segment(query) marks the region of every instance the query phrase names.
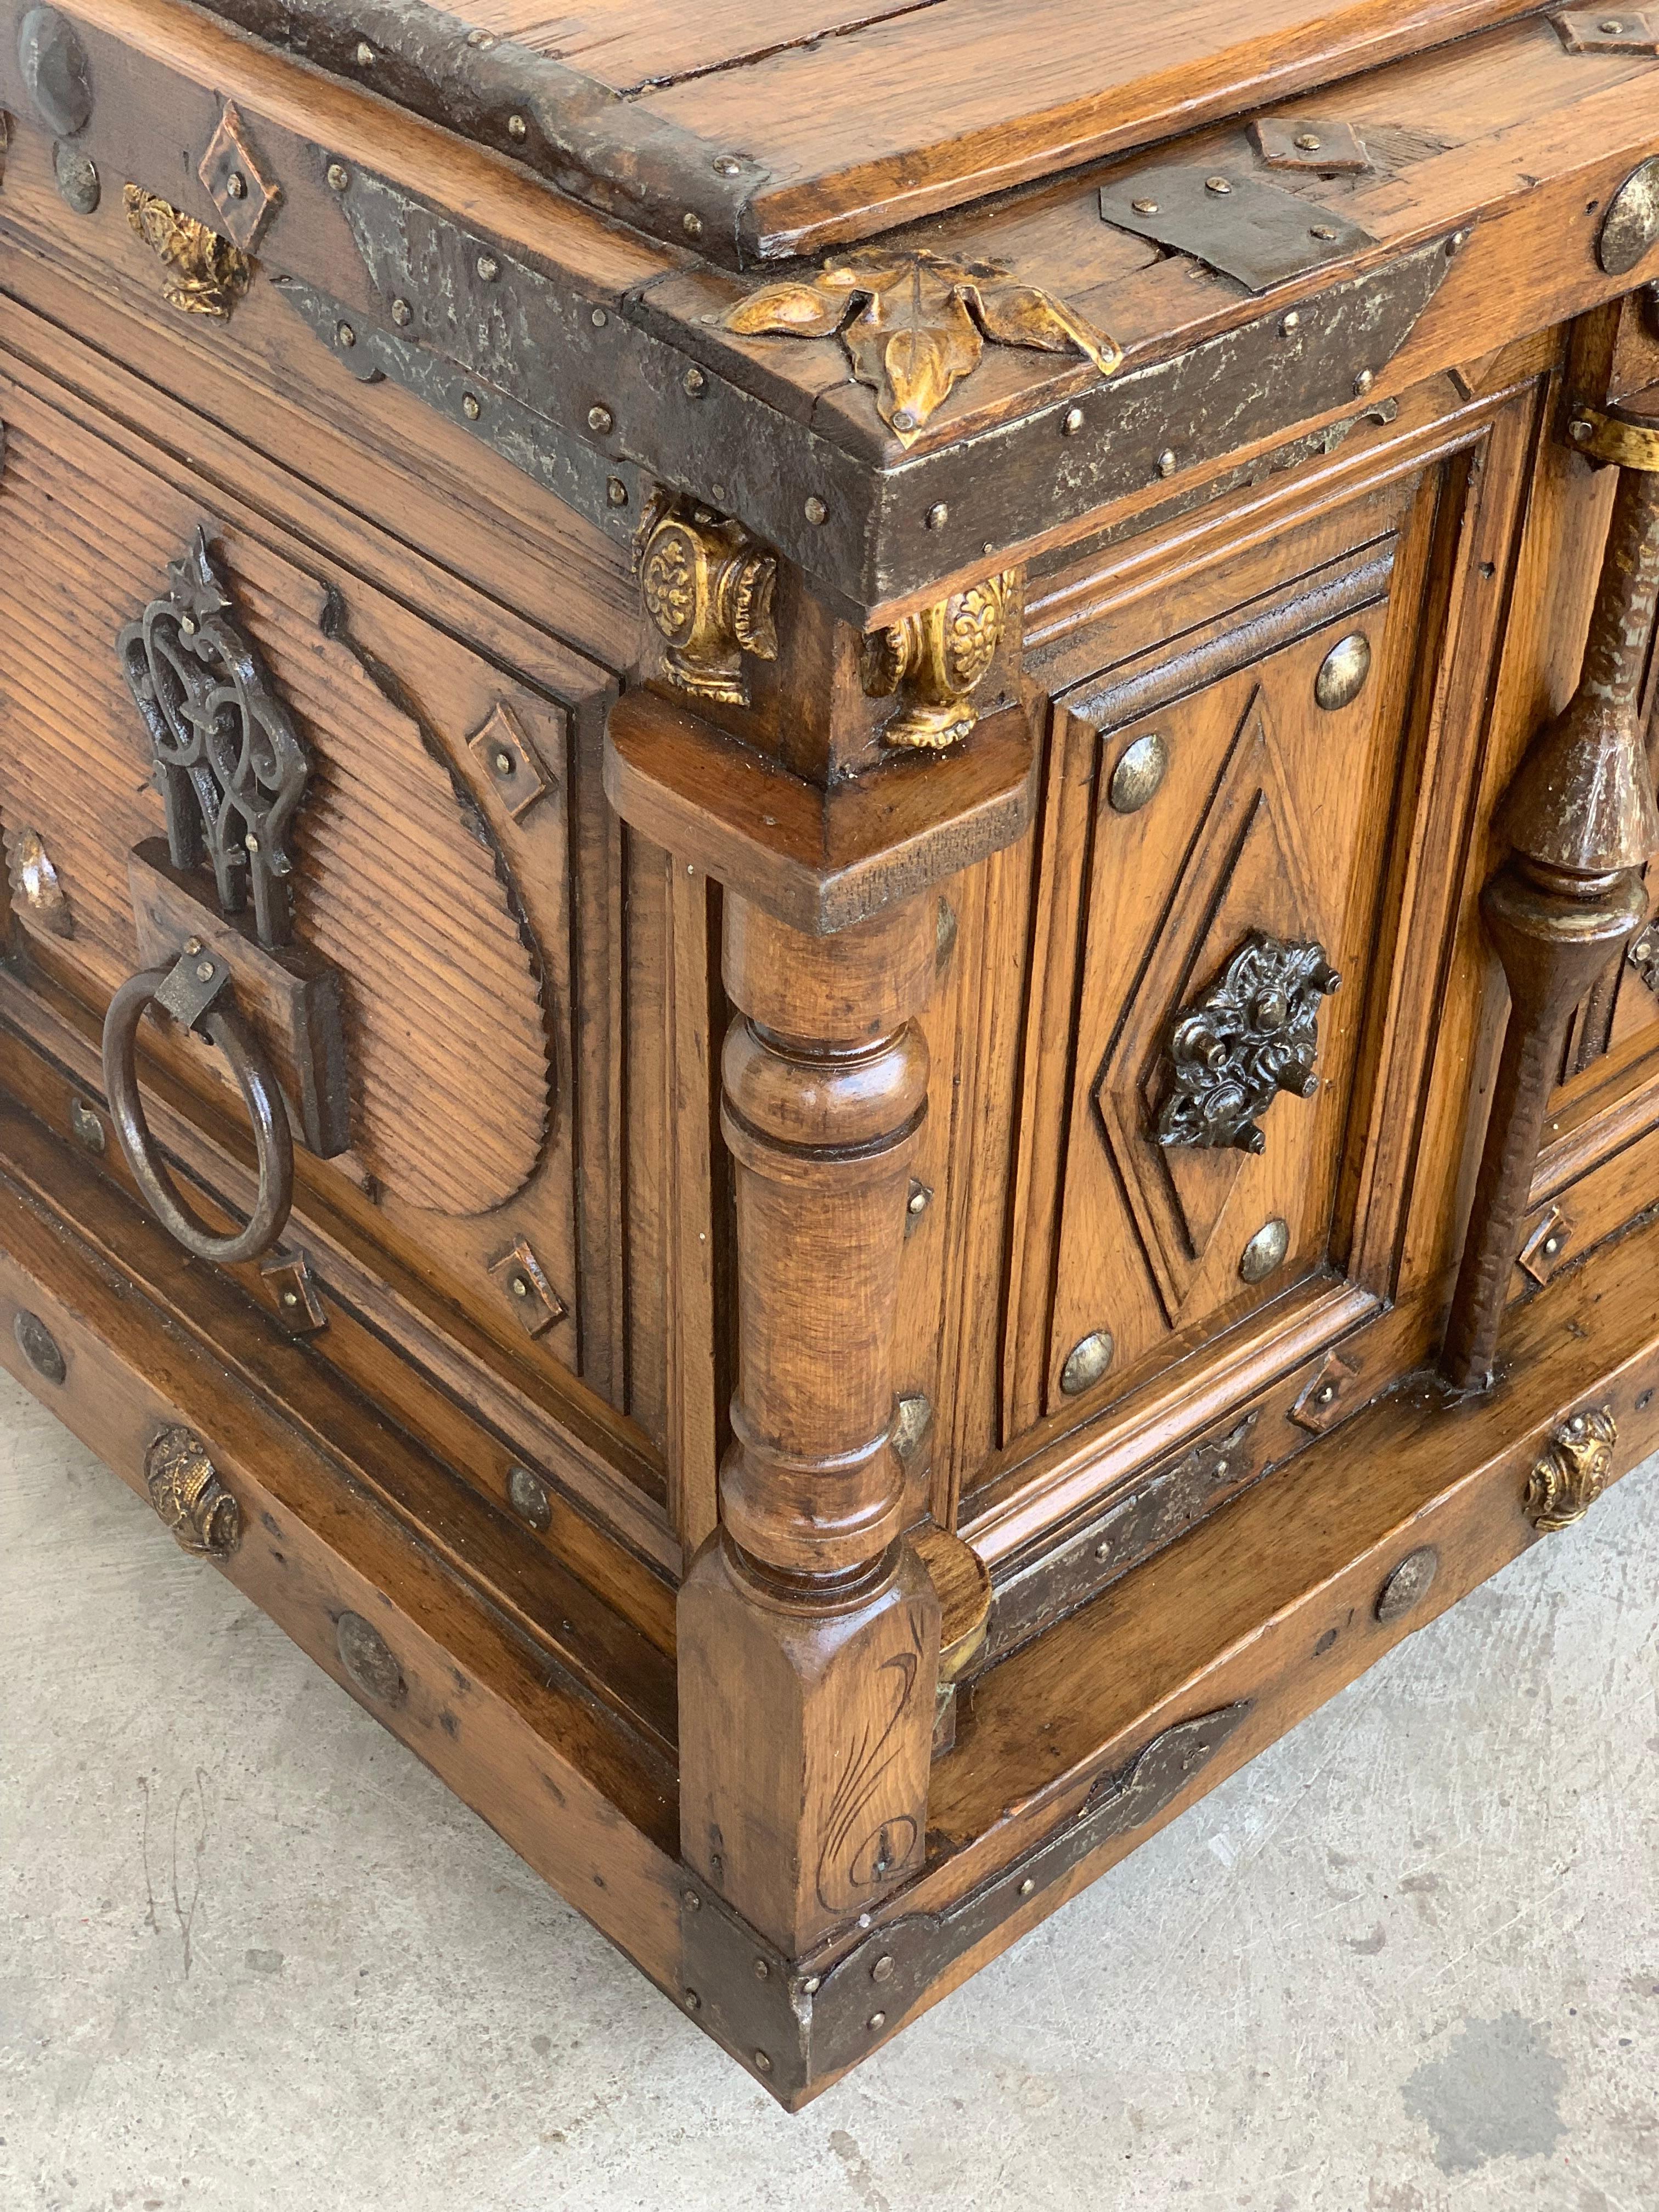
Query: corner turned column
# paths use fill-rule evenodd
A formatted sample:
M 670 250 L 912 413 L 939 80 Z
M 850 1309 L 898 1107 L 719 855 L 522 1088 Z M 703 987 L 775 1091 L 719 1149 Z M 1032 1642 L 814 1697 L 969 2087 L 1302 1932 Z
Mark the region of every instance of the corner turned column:
M 737 1012 L 723 1053 L 722 1128 L 734 1163 L 738 1220 L 739 1352 L 732 1446 L 721 1470 L 722 1528 L 698 1553 L 679 1596 L 681 1828 L 684 1857 L 757 1929 L 796 1957 L 915 1872 L 921 1861 L 939 1643 L 939 1609 L 932 1583 L 901 1535 L 902 1470 L 893 1443 L 893 1341 L 911 1159 L 926 1108 L 927 1048 L 914 1018 L 927 1001 L 935 967 L 933 902 L 911 896 L 835 935 L 807 936 L 742 896 L 727 894 L 725 953 L 726 985 Z
M 1641 925 L 1649 904 L 1641 870 L 1659 845 L 1659 815 L 1638 719 L 1642 679 L 1659 599 L 1659 416 L 1648 406 L 1578 411 L 1570 434 L 1589 458 L 1613 463 L 1620 471 L 1578 687 L 1565 709 L 1536 738 L 1504 799 L 1498 826 L 1510 842 L 1510 854 L 1481 894 L 1482 916 L 1509 982 L 1510 1004 L 1466 1240 L 1440 1361 L 1443 1373 L 1459 1389 L 1482 1389 L 1489 1380 L 1551 1093 L 1560 1073 L 1568 1026 L 1574 1011 Z

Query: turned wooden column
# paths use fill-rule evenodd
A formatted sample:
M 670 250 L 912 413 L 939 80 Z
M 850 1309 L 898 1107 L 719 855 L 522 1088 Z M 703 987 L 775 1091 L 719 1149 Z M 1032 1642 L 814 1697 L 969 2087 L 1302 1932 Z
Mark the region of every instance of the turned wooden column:
M 1579 684 L 1570 705 L 1535 739 L 1506 796 L 1497 823 L 1512 851 L 1482 896 L 1482 915 L 1509 981 L 1510 1005 L 1468 1232 L 1443 1350 L 1442 1371 L 1459 1389 L 1480 1389 L 1489 1380 L 1550 1096 L 1559 1079 L 1571 1016 L 1640 926 L 1648 910 L 1641 870 L 1659 845 L 1659 816 L 1637 714 L 1659 591 L 1659 438 L 1653 415 L 1622 407 L 1601 416 L 1584 410 L 1571 425 L 1576 443 L 1621 468 Z
M 936 963 L 933 901 L 912 896 L 833 935 L 809 936 L 728 892 L 724 974 L 736 1014 L 724 1048 L 722 1127 L 736 1168 L 739 1349 L 732 1448 L 721 1469 L 722 1528 L 698 1553 L 678 1601 L 683 1855 L 750 1923 L 793 1957 L 854 1918 L 921 1866 L 940 1638 L 933 1586 L 901 1536 L 902 1472 L 895 1449 L 892 1349 L 911 1161 L 926 1107 L 927 1048 L 914 1018 L 927 1000 Z

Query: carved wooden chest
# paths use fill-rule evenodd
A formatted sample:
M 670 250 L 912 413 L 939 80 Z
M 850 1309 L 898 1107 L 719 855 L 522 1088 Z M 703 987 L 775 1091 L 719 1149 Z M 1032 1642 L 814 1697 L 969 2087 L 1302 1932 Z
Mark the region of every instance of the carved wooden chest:
M 1543 10 L 1518 0 L 1158 0 L 696 9 L 634 0 L 556 15 L 528 0 L 0 0 L 0 785 L 10 923 L 0 983 L 0 1348 L 15 1373 L 787 2105 L 805 2101 L 1218 1779 L 1659 1444 L 1659 944 L 1644 874 L 1659 838 L 1647 757 L 1659 500 L 1659 11 Z

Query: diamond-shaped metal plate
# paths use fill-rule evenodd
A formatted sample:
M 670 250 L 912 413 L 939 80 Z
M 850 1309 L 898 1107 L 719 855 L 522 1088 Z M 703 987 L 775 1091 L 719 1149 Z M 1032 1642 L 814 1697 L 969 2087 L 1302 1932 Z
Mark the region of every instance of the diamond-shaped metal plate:
M 198 167 L 199 179 L 218 211 L 220 229 L 244 252 L 254 251 L 283 200 L 282 187 L 264 171 L 234 105 L 227 101 L 218 125 Z

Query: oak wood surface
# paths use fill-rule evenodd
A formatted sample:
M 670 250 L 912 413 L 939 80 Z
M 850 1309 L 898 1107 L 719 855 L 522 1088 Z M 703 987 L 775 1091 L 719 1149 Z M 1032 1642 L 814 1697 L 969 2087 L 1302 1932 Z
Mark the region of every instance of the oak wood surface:
M 795 1 L 761 23 L 747 8 L 690 11 L 660 3 L 553 13 L 542 0 L 476 0 L 459 11 L 482 27 L 565 60 L 707 144 L 751 155 L 765 174 L 748 213 L 759 250 L 779 253 L 868 231 L 1283 94 L 1302 83 L 1352 73 L 1526 12 L 1528 0 L 1261 0 L 1236 9 L 1128 0 L 1113 9 L 1108 33 L 1088 0 L 1047 0 L 1023 8 L 1002 0 L 897 0 L 857 10 Z

